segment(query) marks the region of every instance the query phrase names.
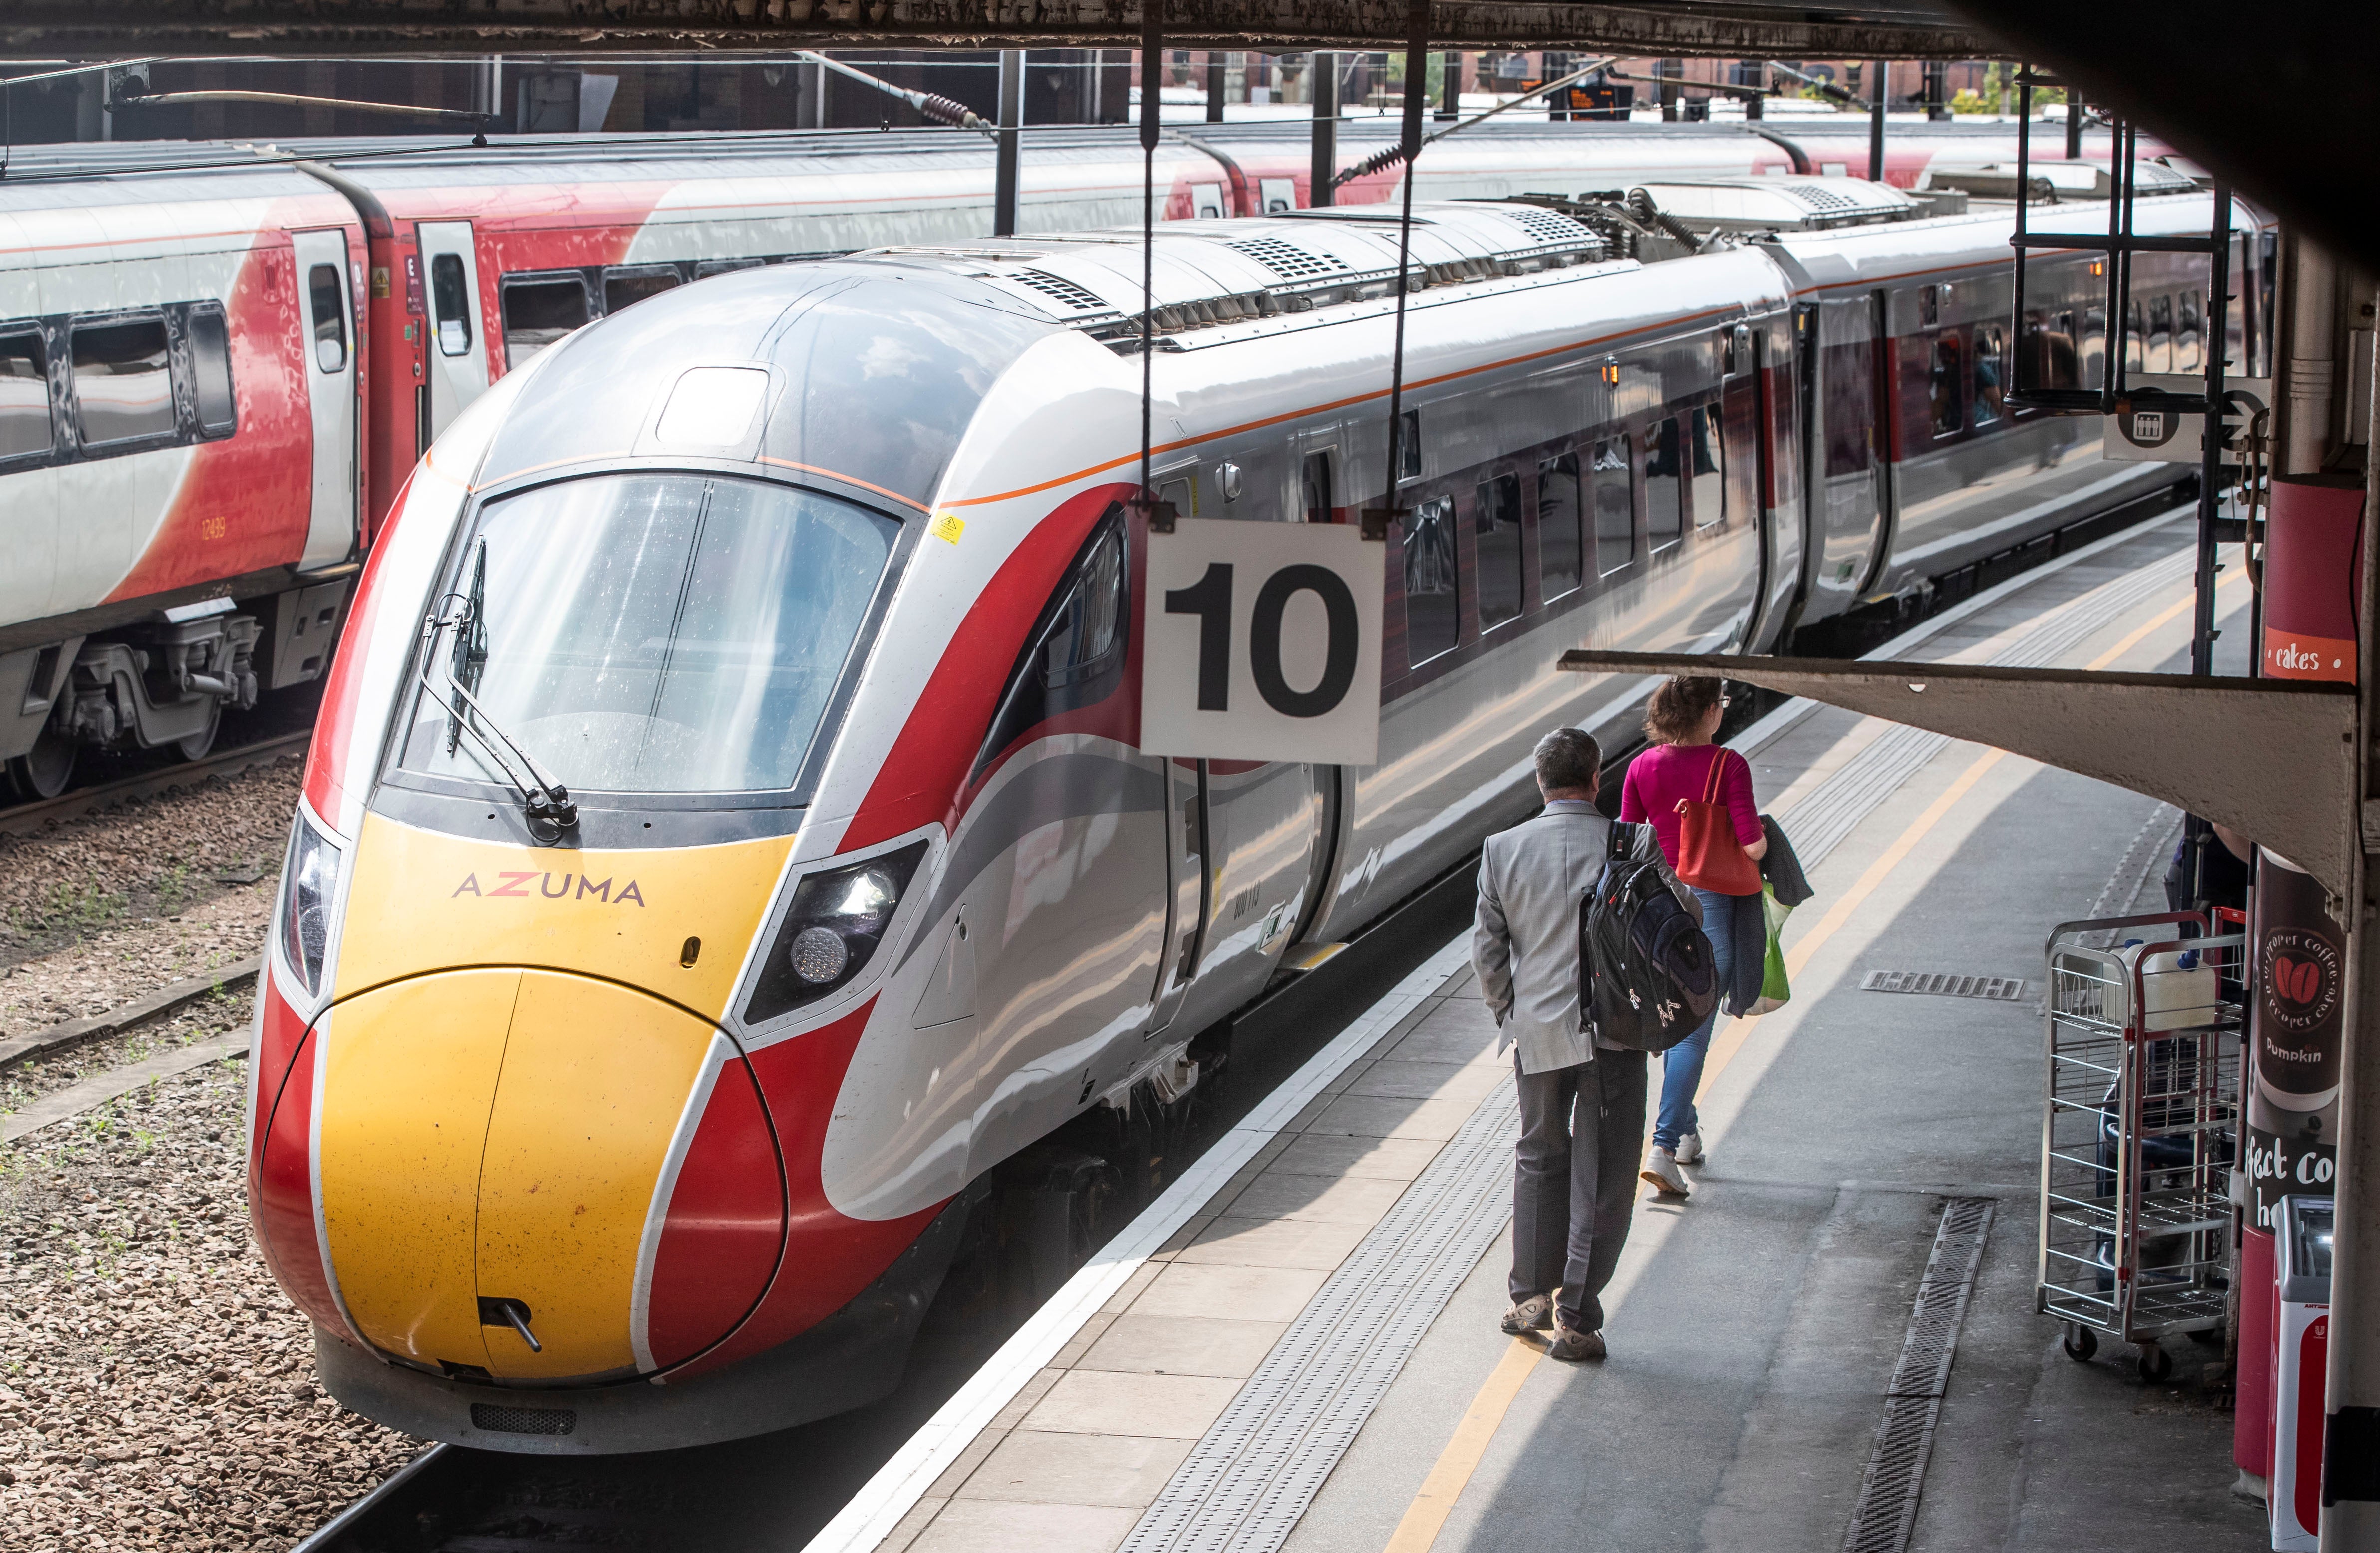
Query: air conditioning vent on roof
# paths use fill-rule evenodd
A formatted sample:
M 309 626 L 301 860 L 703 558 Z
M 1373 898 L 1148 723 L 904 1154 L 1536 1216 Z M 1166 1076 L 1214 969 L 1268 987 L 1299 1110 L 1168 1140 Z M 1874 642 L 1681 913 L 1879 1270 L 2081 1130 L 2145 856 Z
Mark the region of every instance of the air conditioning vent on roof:
M 1551 211 L 1521 207 L 1507 207 L 1504 212 L 1542 241 L 1573 243 L 1591 241 L 1596 237 L 1591 229 L 1569 217 Z
M 1346 272 L 1347 266 L 1334 258 L 1303 249 L 1278 238 L 1259 237 L 1232 242 L 1225 245 L 1257 261 L 1286 280 L 1302 280 Z
M 1858 208 L 1855 202 L 1832 190 L 1812 184 L 1795 186 L 1794 194 L 1804 203 L 1816 211 L 1847 211 Z
M 1109 303 L 1082 285 L 1049 272 L 1029 268 L 1012 272 L 1010 278 L 1038 292 L 1076 312 L 1112 311 Z

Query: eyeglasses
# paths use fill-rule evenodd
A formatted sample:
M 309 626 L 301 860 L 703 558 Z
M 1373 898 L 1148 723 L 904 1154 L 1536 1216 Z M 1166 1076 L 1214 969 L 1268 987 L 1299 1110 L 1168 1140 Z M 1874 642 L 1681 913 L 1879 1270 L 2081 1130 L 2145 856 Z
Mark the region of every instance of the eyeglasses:
M 1723 695 L 1718 700 L 1718 704 L 1720 710 L 1724 710 L 1731 705 L 1731 697 Z

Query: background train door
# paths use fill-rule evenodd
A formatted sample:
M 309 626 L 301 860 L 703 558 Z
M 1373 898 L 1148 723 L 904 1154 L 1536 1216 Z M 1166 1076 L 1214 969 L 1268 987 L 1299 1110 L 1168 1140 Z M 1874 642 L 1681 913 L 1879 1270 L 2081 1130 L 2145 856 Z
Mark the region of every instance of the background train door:
M 428 309 L 428 370 L 422 390 L 427 413 L 419 434 L 424 448 L 489 385 L 487 331 L 482 314 L 472 226 L 468 221 L 419 223 L 418 237 Z
M 339 227 L 290 233 L 296 277 L 307 337 L 304 351 L 312 433 L 311 516 L 301 568 L 337 564 L 354 552 L 360 504 L 358 481 L 358 405 L 348 232 Z

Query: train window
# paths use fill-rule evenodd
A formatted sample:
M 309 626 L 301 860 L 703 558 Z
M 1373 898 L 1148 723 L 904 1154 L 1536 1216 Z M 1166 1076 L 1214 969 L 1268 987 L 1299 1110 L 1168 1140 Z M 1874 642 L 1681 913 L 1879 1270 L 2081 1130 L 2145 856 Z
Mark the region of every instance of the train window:
M 437 342 L 442 355 L 450 358 L 466 357 L 471 348 L 473 334 L 468 285 L 462 257 L 454 253 L 434 254 L 431 263 L 431 299 Z
M 336 373 L 346 367 L 347 353 L 345 301 L 337 266 L 330 264 L 311 265 L 307 282 L 315 361 L 320 371 Z
M 696 277 L 699 279 L 738 270 L 763 266 L 767 261 L 757 257 L 699 261 L 696 266 Z
M 16 458 L 50 452 L 54 444 L 54 431 L 46 367 L 47 356 L 43 337 L 36 329 L 0 334 L 0 458 Z
M 1652 550 L 1657 552 L 1682 538 L 1683 527 L 1679 425 L 1673 418 L 1655 421 L 1648 431 L 1644 457 L 1648 538 Z
M 682 277 L 674 266 L 653 265 L 630 268 L 610 268 L 603 273 L 604 312 L 608 316 L 648 297 L 674 288 L 682 284 Z
M 1301 466 L 1301 491 L 1305 522 L 1317 524 L 1336 522 L 1330 453 L 1318 452 L 1305 455 Z
M 230 435 L 236 430 L 237 413 L 225 315 L 219 305 L 209 303 L 192 307 L 184 325 L 194 382 L 196 415 L 202 436 L 212 438 Z
M 2201 296 L 2195 289 L 2180 293 L 2178 309 L 2174 370 L 2178 372 L 2195 372 L 2204 370 L 2204 321 Z
M 1725 455 L 1720 412 L 1717 404 L 1694 408 L 1689 413 L 1692 500 L 1695 527 L 1706 528 L 1720 522 L 1725 518 Z
M 1980 428 L 1998 422 L 2004 416 L 2004 396 L 2005 328 L 1998 325 L 1978 325 L 1974 332 L 1974 425 Z
M 2124 365 L 2128 370 L 2143 370 L 2145 332 L 2143 302 L 2135 297 L 2127 303 L 2125 317 Z
M 1935 336 L 1929 386 L 1931 427 L 1935 437 L 1951 436 L 1964 429 L 1963 353 L 1961 337 L 1956 332 L 1946 332 Z
M 767 482 L 683 473 L 635 472 L 562 480 L 489 504 L 480 515 L 487 572 L 480 606 L 489 650 L 474 696 L 488 716 L 576 792 L 665 793 L 783 791 L 795 783 L 836 689 L 852 662 L 900 526 L 834 498 Z M 400 761 L 410 771 L 504 785 L 500 772 L 470 738 L 450 748 L 446 709 L 426 693 L 418 700 Z M 443 668 L 432 671 L 432 686 L 444 695 Z
M 1399 479 L 1418 479 L 1422 472 L 1422 455 L 1418 410 L 1408 410 L 1402 413 L 1399 443 Z
M 1458 644 L 1457 552 L 1454 504 L 1451 496 L 1440 496 L 1415 505 L 1403 535 L 1402 561 L 1408 666 L 1415 665 L 1452 649 Z
M 2148 328 L 2144 361 L 2144 369 L 2151 373 L 2170 373 L 2176 370 L 2174 357 L 2174 309 L 2171 295 L 2160 294 L 2149 297 L 2147 305 Z
M 1634 557 L 1633 467 L 1629 438 L 1625 435 L 1596 443 L 1590 470 L 1597 573 L 1606 576 L 1631 564 Z
M 27 457 L 34 453 L 47 453 L 56 439 L 50 424 L 50 356 L 37 329 L 25 329 L 15 334 L 0 334 L 0 457 Z
M 1941 288 L 1933 285 L 1920 287 L 1919 303 L 1919 322 L 1921 327 L 1929 328 L 1937 326 L 1939 322 L 1939 303 Z
M 1516 618 L 1522 610 L 1524 588 L 1523 571 L 1521 481 L 1516 473 L 1497 475 L 1477 484 L 1475 515 L 1477 605 L 1480 627 L 1484 631 Z
M 1581 585 L 1584 556 L 1584 494 L 1579 455 L 1573 451 L 1539 464 L 1537 481 L 1537 528 L 1541 598 L 1551 601 L 1574 589 Z
M 1057 613 L 1045 641 L 1042 655 L 1041 678 L 1045 686 L 1055 688 L 1096 676 L 1122 656 L 1123 642 L 1119 628 L 1124 613 L 1126 575 L 1123 564 L 1123 531 L 1120 524 L 1110 524 L 1095 540 Z
M 79 326 L 73 330 L 71 350 L 80 439 L 87 447 L 174 433 L 176 424 L 166 334 L 161 317 L 128 322 Z
M 589 322 L 589 297 L 583 276 L 574 273 L 528 277 L 504 276 L 501 293 L 506 366 L 516 369 L 542 350 Z

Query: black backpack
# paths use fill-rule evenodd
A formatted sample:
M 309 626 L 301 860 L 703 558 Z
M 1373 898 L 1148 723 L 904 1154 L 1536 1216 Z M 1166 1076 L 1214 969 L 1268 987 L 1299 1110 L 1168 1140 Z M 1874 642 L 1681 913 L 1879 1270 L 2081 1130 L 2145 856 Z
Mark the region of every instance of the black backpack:
M 1601 1039 L 1633 1049 L 1658 1054 L 1678 1043 L 1710 1014 L 1719 996 L 1713 951 L 1701 928 L 1670 890 L 1658 859 L 1637 856 L 1640 827 L 1615 822 L 1603 875 L 1581 904 L 1580 948 L 1583 1012 Z

